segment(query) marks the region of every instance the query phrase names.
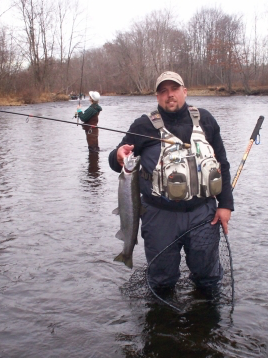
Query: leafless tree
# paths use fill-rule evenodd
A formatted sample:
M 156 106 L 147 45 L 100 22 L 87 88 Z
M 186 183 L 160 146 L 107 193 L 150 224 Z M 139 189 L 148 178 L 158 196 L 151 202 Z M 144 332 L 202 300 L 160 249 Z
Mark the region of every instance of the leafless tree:
M 97 90 L 102 93 L 127 93 L 144 94 L 153 92 L 156 77 L 164 70 L 178 71 L 183 77 L 187 86 L 216 86 L 223 85 L 231 92 L 234 85 L 242 85 L 247 93 L 251 93 L 251 83 L 268 84 L 268 28 L 266 33 L 260 33 L 256 17 L 254 35 L 249 38 L 242 17 L 227 14 L 216 8 L 200 8 L 186 25 L 181 20 L 174 17 L 172 12 L 168 10 L 154 11 L 146 16 L 142 21 L 133 22 L 129 31 L 118 32 L 115 39 L 98 48 L 86 48 L 87 19 L 83 19 L 85 12 L 81 12 L 79 0 L 16 0 L 16 8 L 21 16 L 24 31 L 18 31 L 16 37 L 6 36 L 12 30 L 0 28 L 0 87 L 2 88 L 6 78 L 13 76 L 12 86 L 17 88 L 24 83 L 34 83 L 38 90 L 43 91 L 64 92 Z M 20 70 L 20 55 L 24 55 L 24 68 Z M 20 52 L 16 47 L 20 45 Z
M 21 39 L 21 47 L 30 64 L 30 67 L 33 72 L 33 76 L 36 88 L 40 90 L 47 90 L 47 80 L 50 68 L 53 61 L 55 41 L 55 33 L 54 10 L 53 3 L 43 0 L 18 0 L 17 7 L 19 10 L 23 21 L 26 37 Z
M 17 50 L 16 45 L 14 42 L 14 38 L 12 34 L 6 27 L 2 26 L 0 29 L 0 92 L 5 93 L 9 93 L 16 90 L 16 83 L 15 79 L 18 74 L 21 70 L 22 60 Z
M 225 84 L 231 92 L 232 86 L 233 74 L 238 71 L 239 64 L 237 56 L 242 30 L 242 23 L 241 19 L 235 15 L 225 15 L 222 11 L 217 9 L 203 8 L 195 14 L 189 23 L 189 34 L 192 44 L 192 51 L 194 54 L 194 61 L 196 69 L 193 83 L 209 85 L 217 83 Z
M 137 93 L 145 93 L 152 92 L 154 84 L 155 78 L 159 73 L 165 69 L 174 69 L 180 66 L 180 62 L 182 58 L 177 56 L 185 49 L 185 40 L 183 32 L 175 29 L 175 20 L 172 16 L 169 11 L 160 11 L 158 12 L 153 12 L 142 21 L 133 24 L 130 31 L 118 33 L 115 40 L 109 47 L 110 53 L 114 53 L 114 58 L 117 58 L 117 65 L 118 79 L 122 91 Z
M 81 46 L 82 40 L 85 34 L 81 33 L 81 28 L 78 32 L 77 27 L 81 16 L 81 12 L 78 5 L 78 0 L 71 2 L 67 0 L 62 1 L 58 0 L 56 8 L 57 35 L 58 51 L 58 56 L 60 63 L 60 85 L 58 90 L 65 91 L 67 94 L 72 83 L 72 79 L 70 79 L 71 61 L 72 57 L 76 51 L 81 50 Z

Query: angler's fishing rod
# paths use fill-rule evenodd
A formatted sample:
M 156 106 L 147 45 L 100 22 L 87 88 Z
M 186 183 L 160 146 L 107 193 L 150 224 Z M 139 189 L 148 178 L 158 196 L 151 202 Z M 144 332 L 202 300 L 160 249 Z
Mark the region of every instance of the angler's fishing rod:
M 84 46 L 82 61 L 81 77 L 80 83 L 79 98 L 79 104 L 80 106 L 80 101 L 82 94 L 82 82 L 83 78 L 84 62 L 85 48 Z
M 80 104 L 80 100 L 82 93 L 82 85 L 84 69 L 84 63 L 85 51 L 86 41 L 87 29 L 87 25 L 85 28 L 84 42 L 84 46 L 82 59 L 81 76 L 80 82 L 79 99 L 79 106 Z M 87 14 L 88 14 L 88 2 L 87 4 Z M 88 15 L 85 15 L 87 16 L 86 19 L 87 17 L 88 19 Z M 76 114 L 77 116 L 77 111 Z M 79 122 L 79 119 L 78 120 Z
M 80 102 L 82 94 L 82 83 L 83 75 L 84 63 L 85 47 L 84 45 L 84 48 L 82 60 L 81 76 L 80 84 L 79 95 L 79 105 L 80 107 Z M 77 112 L 75 112 L 74 118 L 77 118 L 77 126 L 79 123 L 79 118 Z
M 231 185 L 233 191 L 235 187 L 239 177 L 241 173 L 246 160 L 254 142 L 255 142 L 258 136 L 260 137 L 259 131 L 264 120 L 264 116 L 260 116 L 258 119 L 254 129 L 251 135 L 250 140 L 241 161 Z M 233 264 L 230 245 L 228 237 L 228 235 L 223 232 L 226 242 L 229 253 L 230 262 L 231 274 L 232 297 L 232 302 L 234 302 L 234 283 L 233 268 Z M 258 144 L 261 142 L 257 143 Z
M 264 116 L 260 116 L 258 119 L 249 141 L 248 145 L 238 168 L 235 176 L 232 183 L 232 191 L 233 191 L 235 187 L 239 177 L 241 173 L 246 160 L 254 142 L 256 141 L 258 135 L 260 137 L 259 131 L 264 120 Z M 232 302 L 234 302 L 234 282 L 233 269 L 233 265 L 231 251 L 228 235 L 223 232 L 226 242 L 229 253 L 230 262 L 231 274 L 232 297 Z M 257 143 L 258 144 L 261 142 Z
M 130 132 L 123 131 L 105 127 L 102 127 L 85 123 L 70 122 L 70 121 L 63 120 L 35 115 L 8 111 L 0 110 L 0 112 L 5 113 L 27 117 L 26 120 L 29 118 L 35 118 L 49 120 L 54 121 L 71 124 L 83 126 L 87 126 L 89 127 L 101 129 L 114 132 L 133 135 L 148 138 L 153 140 L 157 140 L 163 142 L 174 145 L 178 144 L 180 144 L 170 139 L 164 139 L 156 137 Z M 190 148 L 190 144 L 186 143 L 183 143 L 182 146 L 184 148 Z
M 235 186 L 240 175 L 246 160 L 254 142 L 256 141 L 257 136 L 260 136 L 259 131 L 264 120 L 264 116 L 260 116 L 258 119 L 249 141 L 248 145 L 244 154 L 241 161 L 235 176 L 232 183 L 232 190 L 233 190 Z
M 212 221 L 208 220 L 199 224 L 193 228 L 187 231 L 180 236 L 174 241 L 157 254 L 149 263 L 146 269 L 145 274 L 146 282 L 150 290 L 157 299 L 179 312 L 182 312 L 183 310 L 159 296 L 155 291 L 150 283 L 149 278 L 149 271 L 151 266 L 155 261 L 160 256 L 173 245 L 177 243 L 183 236 L 187 234 L 193 230 Z M 254 141 L 256 141 L 257 136 L 260 136 L 259 131 L 264 120 L 264 116 L 260 116 L 250 138 L 250 140 L 241 162 L 239 166 L 236 174 L 232 183 L 232 190 L 234 189 L 245 162 L 252 146 Z M 231 250 L 229 242 L 228 235 L 222 231 L 227 247 L 229 255 L 230 265 L 231 289 L 232 289 L 231 294 L 231 301 L 233 305 L 234 299 L 234 285 L 233 266 Z
M 86 34 L 87 26 L 85 29 L 84 46 L 82 59 L 81 76 L 80 82 L 79 97 L 79 107 L 80 105 L 80 101 L 82 97 L 82 82 L 83 78 L 84 64 L 85 49 L 86 41 Z M 77 112 L 76 111 L 74 117 L 77 118 L 77 125 L 79 124 L 79 120 Z M 88 7 L 87 10 L 88 12 Z

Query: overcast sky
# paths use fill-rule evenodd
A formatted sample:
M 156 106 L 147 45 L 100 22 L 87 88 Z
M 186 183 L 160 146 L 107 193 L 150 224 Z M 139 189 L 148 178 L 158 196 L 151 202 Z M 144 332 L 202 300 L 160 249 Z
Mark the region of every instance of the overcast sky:
M 199 10 L 203 7 L 215 7 L 220 8 L 225 12 L 229 14 L 239 14 L 244 15 L 247 20 L 253 22 L 256 13 L 259 20 L 263 24 L 264 14 L 268 21 L 268 4 L 267 0 L 256 0 L 252 1 L 248 0 L 244 1 L 241 6 L 241 0 L 184 0 L 134 0 L 130 1 L 124 0 L 100 0 L 95 12 L 90 6 L 89 13 L 93 12 L 98 15 L 92 19 L 91 15 L 89 25 L 92 25 L 90 32 L 92 31 L 92 41 L 96 41 L 96 45 L 103 45 L 106 41 L 114 39 L 117 31 L 123 31 L 128 29 L 133 21 L 141 20 L 148 14 L 154 10 L 158 10 L 166 8 L 172 10 L 179 20 L 186 22 Z
M 249 24 L 253 24 L 255 15 L 257 16 L 259 25 L 263 28 L 266 33 L 268 32 L 268 4 L 267 0 L 242 1 L 234 0 L 141 0 L 127 1 L 129 0 L 78 0 L 84 8 L 88 1 L 87 9 L 88 19 L 87 36 L 93 47 L 102 46 L 106 41 L 110 41 L 114 39 L 117 31 L 127 31 L 130 27 L 132 22 L 136 22 L 143 19 L 147 15 L 154 10 L 167 9 L 171 10 L 175 14 L 177 18 L 185 23 L 199 10 L 203 7 L 215 7 L 220 9 L 229 14 L 238 14 L 243 15 Z M 12 0 L 0 0 L 0 14 L 7 9 L 8 3 Z M 10 14 L 12 10 L 1 16 L 0 20 L 4 21 L 8 19 L 8 13 Z

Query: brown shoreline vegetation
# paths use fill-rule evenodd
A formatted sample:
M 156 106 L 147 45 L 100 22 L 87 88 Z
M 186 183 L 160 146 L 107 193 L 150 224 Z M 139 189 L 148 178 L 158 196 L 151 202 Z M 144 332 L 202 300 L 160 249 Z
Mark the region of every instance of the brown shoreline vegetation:
M 23 105 L 32 104 L 52 102 L 58 102 L 67 101 L 70 99 L 69 95 L 63 94 L 47 93 L 43 93 L 40 95 L 35 95 L 24 93 L 20 95 L 11 95 L 13 94 L 5 95 L 0 95 L 0 106 L 19 106 Z M 204 87 L 188 88 L 188 96 L 236 96 L 238 95 L 243 96 L 247 95 L 254 96 L 268 96 L 268 86 L 264 86 L 252 87 L 250 93 L 246 93 L 244 89 L 238 87 L 231 90 L 233 91 L 229 91 L 224 87 L 213 86 L 209 87 Z M 153 95 L 153 92 L 147 92 L 145 93 L 102 93 L 102 96 L 117 96 L 121 95 L 130 96 L 149 95 Z

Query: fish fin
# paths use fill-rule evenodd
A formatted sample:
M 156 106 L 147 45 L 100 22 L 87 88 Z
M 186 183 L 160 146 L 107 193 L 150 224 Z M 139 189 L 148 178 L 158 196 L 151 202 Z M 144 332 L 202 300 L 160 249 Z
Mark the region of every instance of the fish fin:
M 118 207 L 112 211 L 112 214 L 119 215 L 119 208 Z
M 123 262 L 124 262 L 124 264 L 128 267 L 132 269 L 133 267 L 133 265 L 132 256 L 128 258 L 121 252 L 119 255 L 114 258 L 114 261 Z
M 123 241 L 125 241 L 125 237 L 124 234 L 121 229 L 116 233 L 115 237 Z

